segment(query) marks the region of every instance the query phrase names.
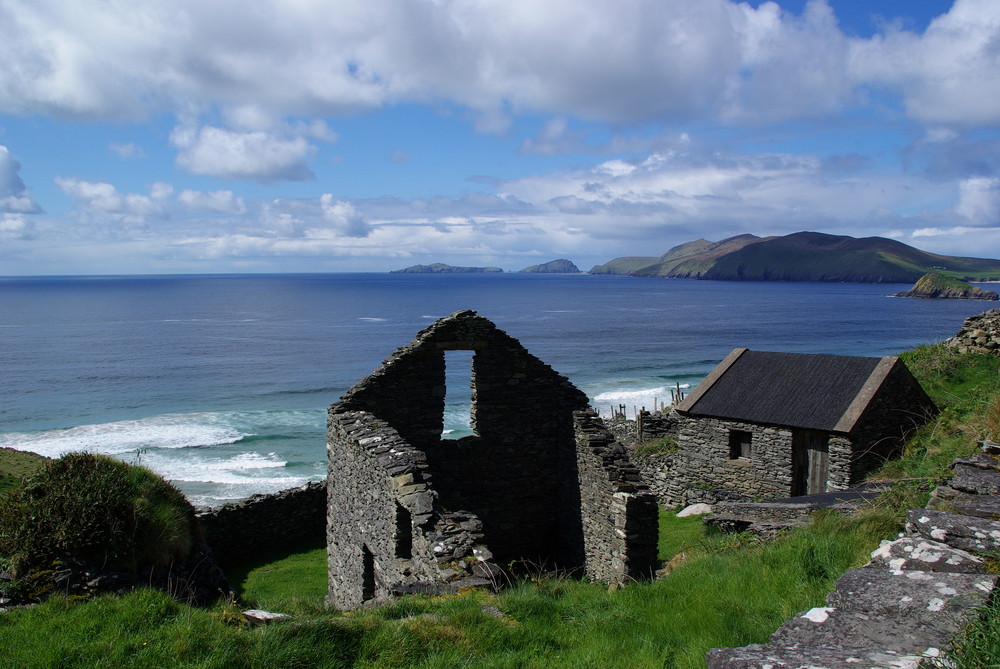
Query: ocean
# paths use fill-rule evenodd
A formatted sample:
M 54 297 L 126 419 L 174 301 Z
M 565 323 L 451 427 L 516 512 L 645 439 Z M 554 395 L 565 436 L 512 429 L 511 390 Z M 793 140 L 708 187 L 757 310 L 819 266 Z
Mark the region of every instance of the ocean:
M 325 476 L 325 409 L 395 350 L 436 319 L 462 309 L 475 309 L 583 390 L 602 414 L 624 404 L 629 412 L 670 400 L 670 388 L 692 389 L 732 348 L 874 356 L 893 354 L 955 335 L 966 317 L 994 306 L 981 301 L 901 299 L 889 296 L 910 286 L 898 285 L 705 281 L 578 275 L 492 275 L 334 274 L 326 275 L 259 275 L 0 278 L 0 445 L 55 456 L 72 451 L 104 453 L 149 467 L 177 485 L 199 507 L 295 486 Z M 468 429 L 468 361 L 449 366 L 446 430 L 456 437 Z

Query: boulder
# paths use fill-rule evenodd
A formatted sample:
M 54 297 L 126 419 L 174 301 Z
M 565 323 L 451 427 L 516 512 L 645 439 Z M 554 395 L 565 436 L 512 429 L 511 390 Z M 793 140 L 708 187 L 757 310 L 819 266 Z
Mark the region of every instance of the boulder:
M 703 515 L 712 513 L 712 506 L 704 503 L 696 503 L 688 506 L 676 514 L 677 519 L 685 517 Z

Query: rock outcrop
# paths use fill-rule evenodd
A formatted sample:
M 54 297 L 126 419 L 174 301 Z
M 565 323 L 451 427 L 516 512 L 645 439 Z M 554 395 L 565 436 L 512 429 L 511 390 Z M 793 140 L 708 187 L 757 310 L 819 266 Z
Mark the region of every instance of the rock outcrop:
M 894 296 L 902 297 L 948 299 L 965 299 L 998 300 L 998 294 L 993 291 L 984 290 L 961 280 L 952 278 L 937 272 L 929 272 L 921 277 L 910 290 L 898 293 Z
M 990 310 L 967 318 L 959 332 L 953 337 L 945 341 L 946 345 L 956 349 L 961 353 L 989 353 L 1000 354 L 1000 309 L 992 309 Z

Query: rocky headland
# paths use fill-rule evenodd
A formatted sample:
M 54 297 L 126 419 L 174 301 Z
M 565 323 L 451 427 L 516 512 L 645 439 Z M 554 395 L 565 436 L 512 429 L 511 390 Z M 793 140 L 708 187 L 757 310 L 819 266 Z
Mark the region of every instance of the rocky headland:
M 998 300 L 998 294 L 993 291 L 987 291 L 961 280 L 952 278 L 938 272 L 929 272 L 920 278 L 910 290 L 898 293 L 894 296 L 901 297 L 947 299 L 965 299 Z

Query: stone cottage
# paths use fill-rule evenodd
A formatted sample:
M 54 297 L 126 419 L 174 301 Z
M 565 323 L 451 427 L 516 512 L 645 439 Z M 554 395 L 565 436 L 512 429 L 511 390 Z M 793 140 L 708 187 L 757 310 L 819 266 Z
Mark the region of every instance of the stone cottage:
M 675 409 L 679 417 L 676 453 L 672 459 L 670 476 L 677 484 L 669 503 L 741 498 L 773 499 L 839 490 L 854 484 L 900 450 L 910 432 L 936 414 L 937 409 L 899 357 L 882 358 L 765 352 L 739 348 L 731 352 Z
M 328 421 L 328 604 L 347 610 L 407 592 L 434 592 L 503 580 L 507 567 L 522 564 L 565 570 L 612 583 L 650 575 L 656 565 L 657 508 L 655 498 L 641 482 L 623 447 L 613 439 L 583 393 L 488 320 L 471 311 L 461 311 L 434 323 L 398 350 L 330 407 Z M 471 437 L 443 438 L 446 352 L 472 350 Z

